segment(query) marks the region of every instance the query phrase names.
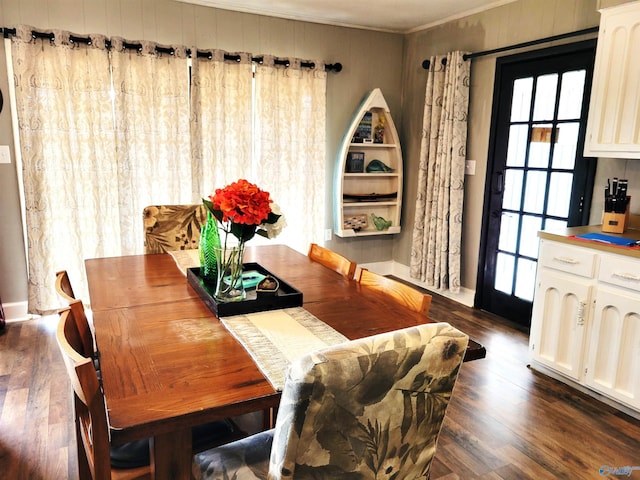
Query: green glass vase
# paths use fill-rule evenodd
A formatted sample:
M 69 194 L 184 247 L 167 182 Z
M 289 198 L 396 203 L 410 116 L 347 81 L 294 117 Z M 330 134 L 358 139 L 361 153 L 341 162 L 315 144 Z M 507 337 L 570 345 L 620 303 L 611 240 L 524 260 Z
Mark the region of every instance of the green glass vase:
M 218 263 L 217 261 L 216 252 L 220 247 L 220 239 L 217 222 L 214 216 L 209 212 L 207 222 L 201 228 L 201 233 L 199 245 L 200 267 L 200 277 L 204 279 L 207 283 L 215 284 L 217 280 Z

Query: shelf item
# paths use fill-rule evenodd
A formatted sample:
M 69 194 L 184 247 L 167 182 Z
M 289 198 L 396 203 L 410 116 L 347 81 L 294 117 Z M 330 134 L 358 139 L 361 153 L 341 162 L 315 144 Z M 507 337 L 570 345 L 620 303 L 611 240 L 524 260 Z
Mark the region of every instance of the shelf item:
M 398 135 L 387 104 L 380 89 L 376 88 L 366 95 L 354 113 L 349 124 L 337 153 L 334 180 L 334 231 L 337 236 L 344 237 L 395 234 L 401 231 L 400 223 L 402 202 L 403 170 L 402 152 Z M 389 229 L 377 230 L 373 222 L 367 221 L 373 213 L 391 222 Z
M 584 155 L 592 157 L 640 158 L 640 84 L 637 80 L 640 76 L 640 64 L 637 60 L 640 53 L 640 2 L 632 2 L 601 10 L 601 19 L 596 54 L 590 103 L 586 133 Z

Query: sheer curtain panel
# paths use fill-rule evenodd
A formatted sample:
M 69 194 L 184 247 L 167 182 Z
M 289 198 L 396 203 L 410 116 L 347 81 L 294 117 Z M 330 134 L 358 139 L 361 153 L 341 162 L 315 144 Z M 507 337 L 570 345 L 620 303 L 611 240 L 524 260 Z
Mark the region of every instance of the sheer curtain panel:
M 195 203 L 201 201 L 199 195 L 193 192 L 189 118 L 189 85 L 186 48 L 173 46 L 175 54 L 156 53 L 156 44 L 149 42 L 140 42 L 142 50 L 123 49 L 123 39 L 112 38 L 111 60 L 115 98 L 116 138 L 119 187 L 118 204 L 121 227 L 122 255 L 143 253 L 142 211 L 146 205 Z
M 426 88 L 419 170 L 418 189 L 412 241 L 410 276 L 438 289 L 447 289 L 452 293 L 460 292 L 460 263 L 467 124 L 469 93 L 469 62 L 463 60 L 463 52 L 452 52 L 445 56 L 431 57 Z M 446 63 L 441 62 L 446 57 Z
M 203 197 L 214 194 L 216 188 L 220 188 L 251 173 L 252 149 L 252 85 L 253 77 L 251 55 L 246 53 L 236 54 L 240 61 L 225 61 L 223 51 L 215 50 L 208 52 L 212 58 L 194 57 L 192 61 L 191 120 L 191 135 L 193 171 L 193 189 Z
M 284 213 L 288 225 L 277 240 L 306 254 L 310 243 L 322 242 L 325 215 L 326 175 L 326 75 L 323 62 L 316 62 L 315 69 L 301 68 L 299 59 L 292 59 L 288 68 L 275 65 L 273 57 L 265 56 L 263 63 L 256 66 L 255 96 L 254 177 L 261 187 L 269 191 Z
M 25 201 L 24 211 L 28 246 L 29 312 L 42 313 L 60 306 L 53 285 L 56 271 L 64 268 L 71 272 L 74 288 L 79 297 L 89 299 L 84 284 L 84 258 L 115 255 L 120 253 L 120 236 L 117 173 L 114 162 L 115 148 L 109 63 L 104 36 L 93 36 L 91 45 L 70 42 L 68 32 L 54 31 L 55 39 L 32 39 L 31 27 L 19 26 L 11 44 L 16 91 L 17 116 L 20 140 Z

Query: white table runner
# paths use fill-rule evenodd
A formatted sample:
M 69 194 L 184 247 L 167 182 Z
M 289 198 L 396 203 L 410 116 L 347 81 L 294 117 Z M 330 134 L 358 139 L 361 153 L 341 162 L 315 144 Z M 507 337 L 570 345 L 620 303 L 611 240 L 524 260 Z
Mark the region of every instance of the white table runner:
M 171 255 L 175 262 L 178 267 L 185 276 L 188 268 L 200 267 L 199 250 L 197 249 L 189 249 L 185 250 L 170 251 L 168 253 Z
M 235 338 L 239 341 L 252 357 L 260 369 L 276 390 L 281 391 L 284 385 L 286 370 L 292 361 L 304 355 L 316 350 L 348 341 L 348 339 L 301 307 L 254 313 L 221 318 L 220 320 Z

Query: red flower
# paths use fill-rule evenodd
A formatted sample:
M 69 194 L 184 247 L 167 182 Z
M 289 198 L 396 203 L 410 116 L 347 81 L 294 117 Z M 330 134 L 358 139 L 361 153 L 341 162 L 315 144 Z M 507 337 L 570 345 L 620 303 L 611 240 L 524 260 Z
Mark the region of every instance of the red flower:
M 262 190 L 256 185 L 251 183 L 244 179 L 241 179 L 221 189 L 217 189 L 214 195 L 209 197 L 212 202 L 214 209 L 222 212 L 222 222 L 230 221 L 235 224 L 252 225 L 260 225 L 268 218 L 271 211 L 270 205 L 272 201 L 268 192 Z

